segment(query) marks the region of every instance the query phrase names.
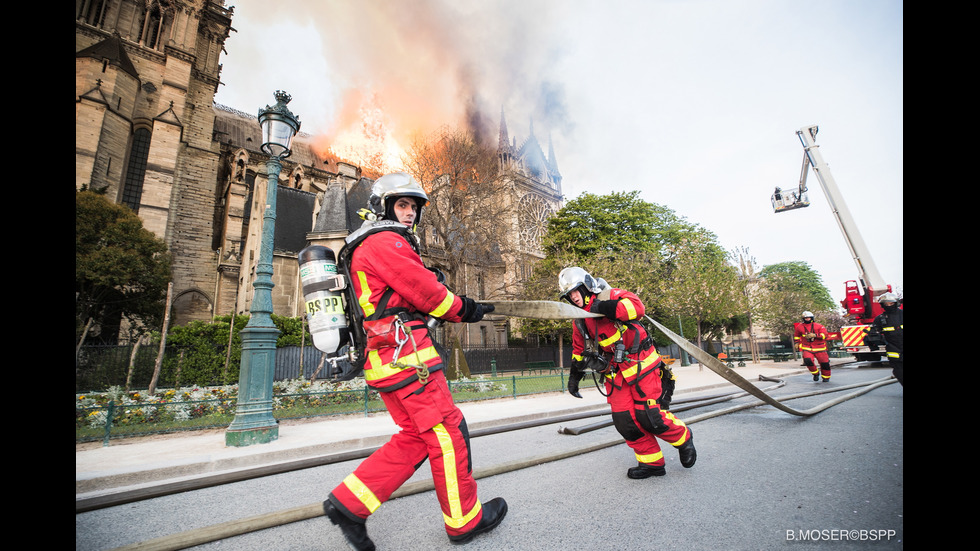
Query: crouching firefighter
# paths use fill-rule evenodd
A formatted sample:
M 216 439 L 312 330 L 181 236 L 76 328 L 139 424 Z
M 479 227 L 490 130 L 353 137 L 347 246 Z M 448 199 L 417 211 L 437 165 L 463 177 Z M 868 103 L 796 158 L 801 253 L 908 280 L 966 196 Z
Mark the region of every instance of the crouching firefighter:
M 572 362 L 568 386 L 569 394 L 580 398 L 579 384 L 588 369 L 602 377 L 607 401 L 611 407 L 614 425 L 635 454 L 638 465 L 627 470 L 627 477 L 637 479 L 666 475 L 665 460 L 657 439 L 661 439 L 678 449 L 681 464 L 686 468 L 693 467 L 697 458 L 691 430 L 668 410 L 674 384 L 672 375 L 655 348 L 653 341 L 639 321 L 645 313 L 645 307 L 636 295 L 627 291 L 610 287 L 602 280 L 597 280 L 580 267 L 567 267 L 558 275 L 560 297 L 581 308 L 604 316 L 577 320 L 573 324 Z
M 322 507 L 332 523 L 339 526 L 349 543 L 357 550 L 375 549 L 366 531 L 366 520 L 428 459 L 446 531 L 452 543 L 466 543 L 478 534 L 492 530 L 503 520 L 508 508 L 502 497 L 481 503 L 472 470 L 468 430 L 463 415 L 452 399 L 443 370 L 443 361 L 428 331 L 427 319 L 472 323 L 479 321 L 494 308 L 451 293 L 421 261 L 415 229 L 429 198 L 416 181 L 405 172 L 383 176 L 374 183 L 362 227 L 350 235 L 337 260 L 348 275 L 356 304 L 348 308 L 360 318 L 365 340 L 363 370 L 367 385 L 378 391 L 387 409 L 400 431 L 358 466 L 330 494 Z

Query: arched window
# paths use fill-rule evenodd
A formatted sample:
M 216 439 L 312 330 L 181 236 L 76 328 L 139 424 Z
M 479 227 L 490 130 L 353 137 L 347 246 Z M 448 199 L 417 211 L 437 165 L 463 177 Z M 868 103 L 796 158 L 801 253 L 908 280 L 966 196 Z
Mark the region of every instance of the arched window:
M 129 155 L 129 161 L 126 172 L 121 201 L 135 212 L 138 212 L 140 203 L 150 144 L 151 132 L 145 128 L 138 128 L 134 134 Z
M 546 231 L 547 221 L 554 213 L 554 209 L 538 196 L 529 194 L 522 196 L 519 202 L 518 219 L 519 243 L 520 249 L 526 252 L 538 252 L 541 247 L 541 241 Z
M 142 15 L 140 38 L 140 43 L 147 48 L 156 49 L 161 49 L 161 36 L 165 20 L 165 13 L 163 7 L 160 2 L 149 2 Z
M 77 19 L 97 27 L 101 27 L 105 24 L 105 19 L 108 8 L 106 0 L 86 0 L 81 2 Z

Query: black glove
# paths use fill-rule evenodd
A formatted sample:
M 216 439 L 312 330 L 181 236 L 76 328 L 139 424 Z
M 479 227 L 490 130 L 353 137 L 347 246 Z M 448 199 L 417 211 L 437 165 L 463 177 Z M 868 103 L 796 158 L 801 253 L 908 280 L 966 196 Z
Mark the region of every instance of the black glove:
M 589 312 L 600 314 L 612 320 L 616 320 L 616 309 L 619 301 L 614 300 L 606 300 L 604 301 L 596 299 L 589 305 Z
M 495 307 L 491 304 L 483 304 L 475 302 L 474 300 L 464 296 L 460 296 L 463 306 L 460 316 L 463 323 L 475 323 L 481 321 L 485 315 L 494 311 Z
M 585 375 L 584 366 L 583 362 L 580 359 L 571 364 L 568 383 L 567 387 L 570 395 L 579 398 L 583 398 L 579 392 L 579 383 Z

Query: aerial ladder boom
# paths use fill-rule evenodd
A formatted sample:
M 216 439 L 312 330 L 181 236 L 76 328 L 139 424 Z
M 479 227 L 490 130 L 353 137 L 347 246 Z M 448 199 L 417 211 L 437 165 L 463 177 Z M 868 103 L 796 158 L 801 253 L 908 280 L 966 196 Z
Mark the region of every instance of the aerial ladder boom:
M 804 164 L 808 163 L 819 181 L 838 224 L 842 232 L 848 248 L 856 265 L 863 284 L 867 287 L 870 293 L 885 293 L 888 288 L 873 262 L 870 252 L 861 236 L 831 173 L 829 166 L 824 162 L 818 146 L 814 141 L 819 127 L 814 125 L 802 128 L 796 132 L 805 150 Z M 804 180 L 806 167 L 804 166 Z
M 882 354 L 872 350 L 864 341 L 867 327 L 884 310 L 875 299 L 876 295 L 891 291 L 891 287 L 884 282 L 834 180 L 829 167 L 823 159 L 815 139 L 818 129 L 816 125 L 800 128 L 797 134 L 804 148 L 804 155 L 798 190 L 786 194 L 778 186 L 772 198 L 773 208 L 776 213 L 809 206 L 807 195 L 806 179 L 811 168 L 819 181 L 843 236 L 849 251 L 857 267 L 860 281 L 845 281 L 845 298 L 841 303 L 853 324 L 841 327 L 839 337 L 845 349 L 854 354 L 860 360 L 878 360 Z

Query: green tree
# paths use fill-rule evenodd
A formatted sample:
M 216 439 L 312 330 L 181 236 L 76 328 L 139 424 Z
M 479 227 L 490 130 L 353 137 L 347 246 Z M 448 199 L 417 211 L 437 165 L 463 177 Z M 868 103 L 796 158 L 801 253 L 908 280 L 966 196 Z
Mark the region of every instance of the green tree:
M 645 304 L 648 315 L 677 330 L 680 323 L 675 311 L 663 302 L 664 282 L 676 268 L 685 243 L 695 241 L 711 245 L 712 251 L 721 252 L 713 234 L 679 216 L 667 207 L 644 201 L 639 198 L 639 192 L 616 192 L 606 195 L 585 194 L 569 202 L 550 219 L 543 244 L 547 256 L 536 267 L 530 280 L 525 282 L 523 298 L 530 300 L 554 300 L 557 295 L 557 276 L 564 267 L 576 265 L 605 280 L 612 286 L 634 291 Z M 567 337 L 570 333 L 570 323 L 558 321 L 521 320 L 520 326 L 522 333 L 553 337 L 560 335 Z
M 776 272 L 761 280 L 759 285 L 752 297 L 752 309 L 755 319 L 772 332 L 785 337 L 791 337 L 794 332 L 794 323 L 799 322 L 802 312 L 806 310 L 813 310 L 811 297 L 798 286 L 788 273 Z
M 829 310 L 834 308 L 835 304 L 828 289 L 824 285 L 819 274 L 810 267 L 808 263 L 801 261 L 791 261 L 764 266 L 758 277 L 765 279 L 773 278 L 774 275 L 778 274 L 785 277 L 774 278 L 777 290 L 792 291 L 797 291 L 801 293 L 811 301 L 811 305 L 807 310 Z
M 139 217 L 128 207 L 115 204 L 96 192 L 84 190 L 76 192 L 76 344 L 90 319 L 103 341 L 114 342 L 118 337 L 123 319 L 128 320 L 134 333 L 143 333 L 161 326 L 167 287 L 170 277 L 170 256 L 164 242 L 145 229 Z
M 232 315 L 221 315 L 208 322 L 199 320 L 170 328 L 167 339 L 167 346 L 173 353 L 169 354 L 163 365 L 163 380 L 169 385 L 195 385 L 233 384 L 238 383 L 241 355 L 241 330 L 245 328 L 250 318 L 248 315 L 235 315 L 232 329 Z M 277 348 L 302 345 L 312 346 L 312 338 L 305 328 L 301 317 L 287 317 L 271 314 L 271 319 L 280 332 L 276 344 Z
M 759 273 L 760 284 L 752 298 L 752 309 L 758 320 L 774 333 L 787 337 L 792 336 L 794 332 L 794 324 L 800 321 L 802 311 L 810 311 L 821 316 L 826 320 L 834 319 L 835 304 L 831 298 L 829 290 L 823 285 L 820 276 L 804 261 L 792 261 L 765 266 Z
M 757 271 L 755 258 L 751 256 L 747 247 L 743 247 L 731 251 L 730 256 L 737 270 L 740 289 L 744 299 L 743 303 L 745 310 L 743 317 L 745 321 L 745 327 L 748 331 L 750 352 L 753 363 L 757 363 L 760 358 L 754 327 L 753 300 L 757 291 L 759 279 Z M 742 331 L 733 329 L 732 334 L 740 333 Z
M 594 255 L 617 254 L 623 252 L 663 252 L 666 245 L 677 243 L 697 230 L 697 226 L 690 224 L 666 207 L 641 200 L 637 191 L 598 195 L 586 193 L 569 202 L 549 220 L 547 232 L 543 242 L 544 251 L 550 255 L 566 251 L 578 258 L 587 258 Z
M 745 321 L 741 317 L 746 309 L 746 301 L 736 269 L 728 262 L 729 257 L 707 231 L 693 238 L 685 240 L 673 249 L 671 266 L 660 282 L 661 306 L 670 317 L 687 316 L 694 319 L 697 332 L 696 340 L 700 347 L 704 336 L 720 338 L 726 328 L 737 329 L 744 327 Z

